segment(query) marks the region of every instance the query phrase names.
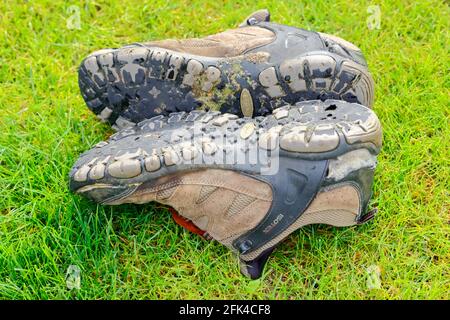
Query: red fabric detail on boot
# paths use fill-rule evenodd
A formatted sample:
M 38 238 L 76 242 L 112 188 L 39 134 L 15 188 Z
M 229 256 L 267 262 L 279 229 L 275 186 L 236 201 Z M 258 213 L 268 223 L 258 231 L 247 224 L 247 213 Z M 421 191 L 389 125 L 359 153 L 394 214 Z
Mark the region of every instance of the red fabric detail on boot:
M 199 235 L 205 238 L 206 232 L 202 230 L 193 224 L 193 222 L 185 218 L 178 214 L 178 212 L 174 209 L 170 207 L 169 206 L 169 210 L 172 215 L 173 218 L 176 223 L 189 231 Z

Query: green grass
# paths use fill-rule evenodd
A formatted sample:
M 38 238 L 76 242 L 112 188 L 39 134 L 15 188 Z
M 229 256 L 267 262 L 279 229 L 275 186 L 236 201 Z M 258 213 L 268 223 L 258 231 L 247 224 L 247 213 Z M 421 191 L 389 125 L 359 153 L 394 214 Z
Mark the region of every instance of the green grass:
M 449 79 L 449 7 L 444 1 L 422 1 L 412 4 L 405 0 L 353 1 L 263 1 L 250 5 L 248 1 L 151 0 L 109 1 L 21 1 L 5 0 L 0 6 L 0 299 L 128 299 L 180 298 L 359 299 L 448 299 L 450 290 L 450 251 L 449 182 L 450 178 Z M 357 44 L 365 53 L 376 83 L 375 109 L 384 127 L 384 143 L 377 170 L 373 203 L 381 210 L 374 221 L 363 226 L 342 229 L 323 226 L 307 226 L 289 237 L 272 256 L 262 280 L 250 281 L 240 275 L 234 256 L 220 244 L 205 241 L 175 225 L 167 211 L 157 205 L 101 207 L 68 192 L 68 171 L 79 154 L 110 135 L 112 130 L 100 122 L 85 107 L 77 86 L 77 67 L 82 58 L 93 50 L 149 39 L 202 36 L 234 27 L 253 10 L 264 7 L 271 9 L 273 21 L 335 34 Z M 68 290 L 64 275 L 70 264 L 81 268 L 81 288 Z M 380 5 L 381 27 L 370 31 L 366 23 L 368 5 Z M 80 6 L 81 30 L 70 30 L 65 26 L 70 5 Z M 367 268 L 377 266 L 381 272 L 380 288 L 369 289 Z

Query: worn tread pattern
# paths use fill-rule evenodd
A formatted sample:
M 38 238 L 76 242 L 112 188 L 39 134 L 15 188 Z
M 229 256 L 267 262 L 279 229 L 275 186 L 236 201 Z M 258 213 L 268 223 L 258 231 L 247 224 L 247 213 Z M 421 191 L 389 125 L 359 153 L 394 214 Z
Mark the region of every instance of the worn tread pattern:
M 83 60 L 79 69 L 79 85 L 81 93 L 88 107 L 103 121 L 108 122 L 117 129 L 124 128 L 157 115 L 167 115 L 173 112 L 183 111 L 188 112 L 196 109 L 211 110 L 230 113 L 240 116 L 262 116 L 287 103 L 292 104 L 298 101 L 336 99 L 359 103 L 371 107 L 373 103 L 373 81 L 365 65 L 345 48 L 335 49 L 339 45 L 327 39 L 323 51 L 315 51 L 280 62 L 269 63 L 255 53 L 231 58 L 212 58 L 190 55 L 159 48 L 134 45 L 118 49 L 107 49 L 95 52 Z
M 82 154 L 70 172 L 70 186 L 73 191 L 94 184 L 128 185 L 138 184 L 180 171 L 204 168 L 220 168 L 246 172 L 257 172 L 261 166 L 258 162 L 232 163 L 208 163 L 204 160 L 219 153 L 227 154 L 231 148 L 240 147 L 236 152 L 245 153 L 250 145 L 269 154 L 272 150 L 279 149 L 280 154 L 307 159 L 332 159 L 352 150 L 366 148 L 373 154 L 377 154 L 381 146 L 381 125 L 374 112 L 362 105 L 335 100 L 320 101 L 316 100 L 281 107 L 271 116 L 251 118 L 239 118 L 235 115 L 195 110 L 189 113 L 182 112 L 171 114 L 170 117 L 159 116 L 143 121 L 131 128 L 124 129 L 112 135 L 108 141 L 100 142 L 92 149 Z M 195 158 L 200 160 L 194 164 L 187 161 Z

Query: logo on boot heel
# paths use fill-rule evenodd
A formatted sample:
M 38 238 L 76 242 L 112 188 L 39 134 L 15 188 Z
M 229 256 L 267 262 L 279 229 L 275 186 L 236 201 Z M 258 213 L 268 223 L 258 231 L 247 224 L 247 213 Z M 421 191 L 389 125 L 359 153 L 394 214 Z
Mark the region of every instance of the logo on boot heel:
M 284 217 L 284 215 L 283 214 L 279 214 L 271 223 L 271 224 L 264 229 L 263 232 L 266 234 L 270 232 Z

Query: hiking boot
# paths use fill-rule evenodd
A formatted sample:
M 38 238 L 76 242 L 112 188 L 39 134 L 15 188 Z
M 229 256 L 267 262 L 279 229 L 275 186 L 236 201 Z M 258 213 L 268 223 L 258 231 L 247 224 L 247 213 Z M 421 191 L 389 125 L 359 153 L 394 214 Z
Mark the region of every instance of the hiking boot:
M 107 49 L 94 52 L 83 61 L 79 69 L 79 84 L 82 95 L 88 106 L 101 120 L 109 122 L 117 129 L 131 126 L 136 123 L 152 117 L 182 111 L 189 112 L 195 109 L 216 111 L 249 117 L 267 115 L 280 106 L 306 100 L 338 99 L 362 104 L 371 108 L 373 101 L 373 81 L 361 51 L 351 43 L 334 36 L 269 22 L 268 10 L 260 10 L 252 15 L 238 28 L 198 39 L 166 40 L 132 44 L 119 49 Z
M 154 201 L 171 206 L 186 220 L 191 221 L 205 236 L 213 238 L 239 254 L 243 273 L 252 278 L 259 278 L 270 251 L 287 236 L 304 225 L 322 223 L 337 226 L 352 226 L 369 219 L 365 214 L 371 194 L 373 176 L 382 136 L 380 123 L 373 111 L 361 105 L 335 100 L 320 101 L 316 100 L 278 108 L 272 115 L 249 118 L 239 118 L 235 115 L 209 111 L 174 112 L 170 117 L 158 116 L 116 133 L 106 142 L 101 142 L 80 157 L 70 172 L 70 190 L 103 204 L 116 205 L 127 203 L 143 204 Z

